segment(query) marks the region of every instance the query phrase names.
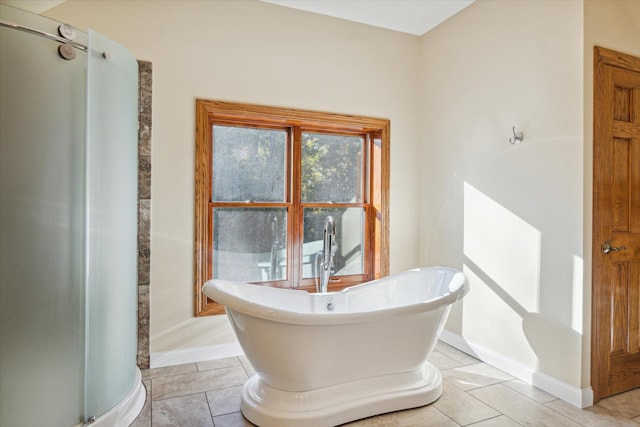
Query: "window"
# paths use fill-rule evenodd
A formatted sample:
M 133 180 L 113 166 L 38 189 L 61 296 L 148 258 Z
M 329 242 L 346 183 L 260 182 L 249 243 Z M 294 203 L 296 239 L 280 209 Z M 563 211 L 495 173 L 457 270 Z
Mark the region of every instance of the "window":
M 203 100 L 196 100 L 195 258 L 196 315 L 223 313 L 222 307 L 202 294 L 201 287 L 209 278 L 221 278 L 280 287 L 314 290 L 318 256 L 322 249 L 323 223 L 328 214 L 333 216 L 336 225 L 335 270 L 328 285 L 331 291 L 374 279 L 388 274 L 389 120 Z

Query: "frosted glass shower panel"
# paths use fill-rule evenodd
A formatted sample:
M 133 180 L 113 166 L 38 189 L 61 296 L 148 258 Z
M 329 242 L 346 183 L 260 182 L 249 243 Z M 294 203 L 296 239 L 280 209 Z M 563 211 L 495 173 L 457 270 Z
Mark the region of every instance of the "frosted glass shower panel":
M 87 336 L 86 415 L 98 417 L 117 404 L 134 385 L 136 364 L 137 292 L 137 111 L 138 76 L 137 62 L 124 48 L 90 29 L 89 34 L 87 168 L 88 226 Z
M 0 426 L 74 425 L 82 420 L 82 408 L 84 360 L 83 213 L 84 200 L 83 183 L 85 76 L 84 54 L 79 52 L 76 61 L 65 61 L 57 55 L 58 43 L 17 29 L 0 27 Z M 57 32 L 58 22 L 0 4 L 0 19 L 51 33 Z M 78 42 L 85 43 L 84 34 L 78 34 Z

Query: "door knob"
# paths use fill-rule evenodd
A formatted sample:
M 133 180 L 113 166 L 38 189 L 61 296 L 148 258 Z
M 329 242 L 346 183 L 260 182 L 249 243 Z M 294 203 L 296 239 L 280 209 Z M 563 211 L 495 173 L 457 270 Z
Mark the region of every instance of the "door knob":
M 604 254 L 608 254 L 612 252 L 618 252 L 626 249 L 626 246 L 615 247 L 611 246 L 609 242 L 605 242 L 602 247 L 602 250 Z

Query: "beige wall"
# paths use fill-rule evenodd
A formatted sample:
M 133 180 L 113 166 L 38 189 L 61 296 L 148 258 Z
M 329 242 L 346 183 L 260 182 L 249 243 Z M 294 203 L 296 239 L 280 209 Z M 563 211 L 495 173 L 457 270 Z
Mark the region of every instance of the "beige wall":
M 510 0 L 480 0 L 422 37 L 420 86 L 421 156 L 423 173 L 419 187 L 421 236 L 420 261 L 427 264 L 443 264 L 463 268 L 471 283 L 471 293 L 453 310 L 446 329 L 529 370 L 549 375 L 577 388 L 581 385 L 583 317 L 582 292 L 583 232 L 582 219 L 583 197 L 582 3 L 578 1 Z M 524 133 L 524 142 L 518 145 L 509 144 L 513 126 Z
M 584 6 L 584 125 L 585 145 L 584 149 L 585 215 L 584 227 L 585 241 L 585 253 L 590 253 L 592 241 L 591 237 L 592 221 L 591 207 L 592 203 L 592 175 L 593 129 L 593 97 L 594 59 L 593 50 L 594 46 L 599 46 L 640 57 L 640 1 L 634 0 L 585 0 Z M 587 384 L 590 377 L 590 340 L 586 339 L 583 346 L 584 350 L 583 376 Z M 587 312 L 585 318 L 585 330 L 590 331 L 591 294 L 590 289 L 585 294 L 585 307 Z M 591 263 L 588 257 L 585 261 L 585 283 L 591 284 Z
M 389 118 L 391 122 L 391 181 L 390 264 L 392 272 L 417 267 L 418 238 L 416 234 L 417 204 L 414 191 L 418 165 L 415 154 L 417 137 L 417 79 L 419 38 L 412 36 L 250 0 L 240 1 L 131 1 L 71 0 L 45 13 L 51 17 L 83 29 L 91 28 L 119 42 L 136 57 L 153 63 L 153 133 L 151 310 L 152 351 L 155 336 L 190 319 L 193 314 L 194 130 L 194 106 L 196 97 Z
M 154 64 L 153 206 L 152 229 L 152 335 L 156 335 L 192 317 L 192 285 L 194 98 L 199 97 L 377 116 L 392 119 L 391 190 L 391 269 L 396 272 L 419 265 L 440 264 L 463 268 L 470 278 L 472 291 L 452 312 L 447 329 L 529 369 L 549 375 L 579 389 L 589 386 L 590 319 L 592 46 L 596 44 L 640 56 L 640 3 L 635 0 L 519 0 L 480 0 L 420 38 L 252 1 L 70 1 L 48 12 L 49 16 L 82 28 L 90 27 L 120 42 L 136 56 Z M 508 142 L 513 124 L 526 135 L 523 144 L 512 146 Z

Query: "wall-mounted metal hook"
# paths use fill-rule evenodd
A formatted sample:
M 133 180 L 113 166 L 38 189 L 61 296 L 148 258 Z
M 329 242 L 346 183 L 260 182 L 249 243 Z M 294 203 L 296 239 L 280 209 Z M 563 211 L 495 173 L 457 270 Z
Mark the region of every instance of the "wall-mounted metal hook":
M 509 142 L 514 145 L 515 144 L 517 144 L 523 141 L 524 136 L 523 132 L 517 132 L 516 134 L 515 127 L 514 125 L 512 128 L 513 134 L 513 138 L 509 138 Z

